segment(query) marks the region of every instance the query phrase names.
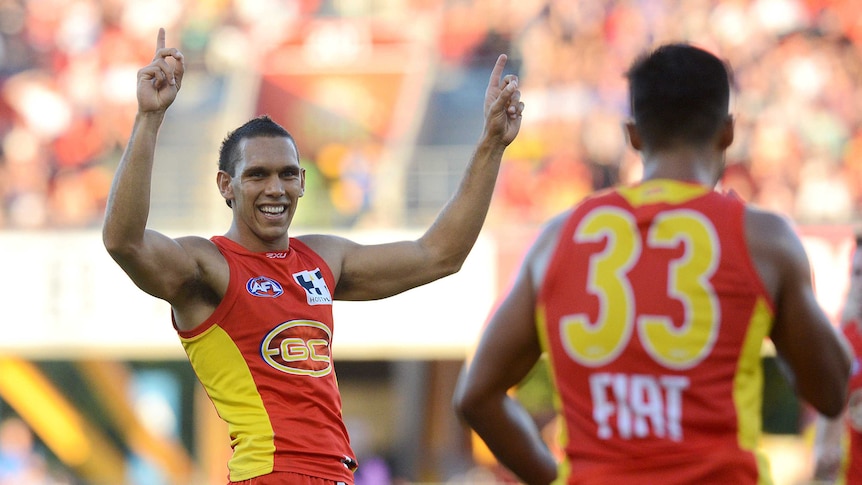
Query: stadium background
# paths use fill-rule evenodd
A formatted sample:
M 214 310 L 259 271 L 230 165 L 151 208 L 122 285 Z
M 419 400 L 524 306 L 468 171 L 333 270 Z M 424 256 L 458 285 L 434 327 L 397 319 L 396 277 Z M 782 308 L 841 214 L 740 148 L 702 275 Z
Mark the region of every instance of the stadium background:
M 491 305 L 508 284 L 518 261 L 543 220 L 593 190 L 638 178 L 638 157 L 624 148 L 620 123 L 627 113 L 623 69 L 641 50 L 660 41 L 687 40 L 714 50 L 733 64 L 739 93 L 734 102 L 737 131 L 724 184 L 751 202 L 787 215 L 797 223 L 814 265 L 821 304 L 837 320 L 845 294 L 853 230 L 859 227 L 862 203 L 862 9 L 852 0 L 516 0 L 0 0 L 0 484 L 223 484 L 228 444 L 224 430 L 189 368 L 169 321 L 167 306 L 137 290 L 106 255 L 98 236 L 108 187 L 135 115 L 135 71 L 151 60 L 156 29 L 166 27 L 169 44 L 182 48 L 188 64 L 183 90 L 164 123 L 157 155 L 150 226 L 172 235 L 223 233 L 231 216 L 215 190 L 216 148 L 226 132 L 256 114 L 269 113 L 296 136 L 309 184 L 291 234 L 326 230 L 368 242 L 414 235 L 429 223 L 454 189 L 481 129 L 482 92 L 497 53 L 510 54 L 509 71 L 519 74 L 526 108 L 521 134 L 507 152 L 486 228 L 461 274 L 382 302 L 337 303 L 334 350 L 347 423 L 363 466 L 356 484 L 505 482 L 507 478 L 453 416 L 449 403 L 453 384 Z M 793 398 L 764 345 L 766 439 L 778 484 L 804 484 L 810 475 L 811 412 Z M 551 435 L 553 427 L 542 368 L 520 392 Z

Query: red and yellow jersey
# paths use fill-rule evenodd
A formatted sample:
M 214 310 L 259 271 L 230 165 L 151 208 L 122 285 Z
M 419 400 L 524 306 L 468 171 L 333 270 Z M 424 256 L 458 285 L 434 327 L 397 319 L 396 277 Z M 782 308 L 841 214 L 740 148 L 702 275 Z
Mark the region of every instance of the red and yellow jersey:
M 289 250 L 281 252 L 253 253 L 223 236 L 211 238 L 229 263 L 230 281 L 222 302 L 205 322 L 192 331 L 178 331 L 192 366 L 220 416 L 228 425 L 233 454 L 228 463 L 230 481 L 240 481 L 276 471 L 292 472 L 352 483 L 353 475 L 346 464 L 354 463 L 347 431 L 343 423 L 341 402 L 331 355 L 333 326 L 332 301 L 333 275 L 323 259 L 299 240 L 290 239 Z
M 860 329 L 860 322 L 849 322 L 843 326 L 843 331 L 854 352 L 849 389 L 849 397 L 846 422 L 846 447 L 839 480 L 835 483 L 849 485 L 862 485 L 862 329 Z
M 561 444 L 565 452 L 557 484 L 640 483 L 771 484 L 766 458 L 755 450 L 760 436 L 762 391 L 761 344 L 772 328 L 773 306 L 749 255 L 744 231 L 744 204 L 736 198 L 699 185 L 667 180 L 657 180 L 596 194 L 577 206 L 564 226 L 537 298 L 538 331 L 552 367 L 563 424 Z

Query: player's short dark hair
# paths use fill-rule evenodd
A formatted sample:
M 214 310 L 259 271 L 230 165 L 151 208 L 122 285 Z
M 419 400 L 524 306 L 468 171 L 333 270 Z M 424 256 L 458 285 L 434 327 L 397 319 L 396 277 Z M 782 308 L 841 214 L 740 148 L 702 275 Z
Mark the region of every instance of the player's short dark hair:
M 288 138 L 297 150 L 296 143 L 292 135 L 284 128 L 273 120 L 267 115 L 262 115 L 248 121 L 228 134 L 222 143 L 219 152 L 219 163 L 218 168 L 232 176 L 236 175 L 235 170 L 242 156 L 240 148 L 240 143 L 243 139 L 247 139 L 261 137 L 281 137 Z
M 716 56 L 702 49 L 683 43 L 665 44 L 637 59 L 626 73 L 629 84 L 629 98 L 632 117 L 645 146 L 652 149 L 662 149 L 677 144 L 695 145 L 706 142 L 715 135 L 729 116 L 730 89 L 732 78 L 730 67 Z

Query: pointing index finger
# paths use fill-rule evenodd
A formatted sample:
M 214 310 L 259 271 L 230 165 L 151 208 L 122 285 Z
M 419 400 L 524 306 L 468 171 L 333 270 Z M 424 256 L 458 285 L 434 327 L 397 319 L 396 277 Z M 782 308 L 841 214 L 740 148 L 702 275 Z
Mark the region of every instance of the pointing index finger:
M 503 70 L 506 64 L 507 60 L 506 54 L 501 54 L 498 58 L 494 67 L 491 74 L 489 81 L 489 87 L 499 87 L 502 76 Z
M 165 48 L 165 30 L 164 28 L 160 28 L 158 32 L 157 41 L 156 52 L 157 54 L 160 50 Z

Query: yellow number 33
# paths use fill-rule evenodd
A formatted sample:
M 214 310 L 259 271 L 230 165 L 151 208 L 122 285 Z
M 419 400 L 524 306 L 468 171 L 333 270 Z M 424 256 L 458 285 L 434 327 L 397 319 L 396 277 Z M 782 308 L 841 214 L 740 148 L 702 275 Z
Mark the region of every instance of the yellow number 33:
M 586 290 L 599 300 L 598 318 L 592 322 L 586 313 L 570 314 L 561 319 L 560 332 L 568 355 L 577 362 L 592 367 L 603 365 L 614 360 L 628 344 L 635 327 L 646 351 L 659 363 L 669 368 L 680 370 L 694 367 L 710 353 L 717 337 L 720 323 L 720 308 L 710 279 L 719 264 L 720 248 L 714 226 L 703 214 L 689 209 L 675 209 L 659 213 L 648 229 L 645 245 L 654 248 L 671 248 L 682 245 L 683 254 L 668 264 L 667 296 L 681 302 L 684 316 L 680 325 L 675 325 L 669 315 L 636 314 L 637 303 L 628 274 L 642 255 L 642 240 L 637 236 L 637 227 L 632 213 L 620 209 L 604 207 L 593 211 L 580 222 L 574 234 L 574 242 L 599 242 L 606 239 L 606 248 L 590 257 Z

